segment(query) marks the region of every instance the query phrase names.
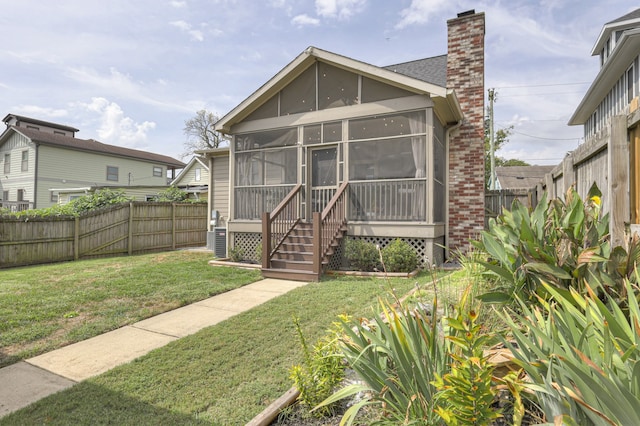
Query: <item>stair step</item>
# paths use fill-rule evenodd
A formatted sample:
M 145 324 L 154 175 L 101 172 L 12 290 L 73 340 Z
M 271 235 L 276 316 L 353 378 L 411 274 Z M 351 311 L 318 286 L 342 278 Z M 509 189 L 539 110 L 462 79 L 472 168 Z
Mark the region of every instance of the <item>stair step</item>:
M 269 278 L 282 279 L 296 281 L 309 281 L 318 282 L 320 279 L 319 275 L 309 271 L 287 269 L 271 268 L 269 269 L 262 269 L 262 274 L 264 278 Z
M 313 271 L 313 262 L 304 260 L 292 260 L 276 259 L 272 258 L 271 262 L 272 268 L 279 269 L 291 269 L 298 270 Z
M 303 261 L 307 261 L 311 262 L 313 259 L 313 252 L 305 251 L 291 251 L 279 250 L 273 255 L 272 260 Z

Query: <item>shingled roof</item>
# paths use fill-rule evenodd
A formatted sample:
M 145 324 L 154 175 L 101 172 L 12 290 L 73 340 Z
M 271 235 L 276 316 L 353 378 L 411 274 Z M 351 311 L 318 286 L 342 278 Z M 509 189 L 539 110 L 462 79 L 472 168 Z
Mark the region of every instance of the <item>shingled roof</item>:
M 385 69 L 414 78 L 442 87 L 446 87 L 447 67 L 447 54 L 434 57 L 421 59 L 382 67 Z
M 640 18 L 640 9 L 637 9 L 633 11 L 614 20 L 607 23 L 608 24 L 617 23 Z
M 496 167 L 496 176 L 501 188 L 504 189 L 529 189 L 533 188 L 539 183 L 543 181 L 546 174 L 551 172 L 555 166 L 506 166 L 502 167 Z
M 112 145 L 105 144 L 92 139 L 83 139 L 46 132 L 36 130 L 23 127 L 10 126 L 7 130 L 11 129 L 27 137 L 36 143 L 62 148 L 96 153 L 101 154 L 134 159 L 164 165 L 173 168 L 181 168 L 185 167 L 185 163 L 168 156 Z

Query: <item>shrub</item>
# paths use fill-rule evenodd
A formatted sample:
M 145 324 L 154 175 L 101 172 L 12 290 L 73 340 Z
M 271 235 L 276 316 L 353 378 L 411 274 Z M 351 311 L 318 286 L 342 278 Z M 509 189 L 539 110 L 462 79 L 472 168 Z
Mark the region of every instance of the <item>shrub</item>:
M 555 199 L 548 202 L 546 193 L 532 212 L 516 201 L 510 211 L 505 211 L 498 218 L 490 220 L 489 230 L 481 232 L 481 239 L 472 243 L 488 255 L 491 261 L 482 262 L 487 269 L 498 278 L 503 287 L 482 297 L 486 301 L 504 301 L 513 300 L 515 295 L 520 294 L 530 302 L 537 302 L 537 293 L 542 283 L 548 283 L 561 290 L 574 288 L 583 293 L 587 281 L 591 282 L 599 296 L 614 295 L 613 300 L 624 300 L 624 279 L 633 279 L 633 268 L 640 258 L 640 245 L 636 238 L 631 242 L 628 253 L 624 247 L 611 247 L 609 239 L 609 215 L 600 216 L 600 192 L 594 183 L 589 192 L 588 199 L 584 202 L 572 187 L 566 194 L 565 201 Z
M 339 323 L 334 323 L 325 336 L 316 343 L 310 351 L 300 327 L 298 319 L 294 317 L 294 324 L 299 337 L 303 352 L 303 363 L 293 366 L 290 370 L 290 376 L 300 393 L 298 400 L 309 412 L 331 394 L 344 378 L 344 370 L 343 359 L 339 348 L 338 339 L 341 333 L 341 327 Z M 330 414 L 332 410 L 332 405 L 326 405 L 312 412 L 313 416 L 322 417 Z M 346 320 L 347 316 L 341 318 Z
M 512 328 L 515 345 L 505 341 L 520 365 L 527 373 L 532 383 L 524 384 L 538 396 L 538 401 L 549 422 L 555 424 L 580 425 L 640 425 L 640 419 L 640 316 L 636 290 L 628 280 L 624 283 L 628 313 L 623 312 L 608 294 L 602 299 L 610 299 L 607 305 L 587 284 L 583 295 L 573 289 L 569 292 L 563 292 L 547 284 L 542 284 L 552 299 L 533 307 L 524 300 L 517 298 L 522 314 L 504 315 Z
M 410 272 L 416 270 L 418 263 L 418 259 L 416 253 L 409 244 L 400 239 L 396 239 L 389 245 L 382 249 L 381 253 L 384 267 L 387 272 Z
M 430 316 L 425 310 L 417 309 L 412 310 L 402 305 L 396 307 L 380 299 L 381 313 L 375 315 L 372 321 L 362 320 L 357 323 L 341 320 L 345 335 L 341 347 L 348 364 L 364 383 L 349 385 L 338 391 L 322 403 L 320 407 L 357 394 L 362 393 L 365 397 L 350 407 L 344 415 L 341 424 L 351 425 L 361 409 L 369 405 L 378 406 L 384 413 L 384 418 L 379 422 L 389 424 L 438 424 L 440 417 L 434 410 L 436 389 L 433 384 L 437 374 L 441 376 L 449 372 L 448 358 L 451 342 L 442 338 L 441 329 L 447 325 L 435 316 L 437 311 L 435 302 L 432 310 L 434 317 Z
M 163 191 L 157 194 L 154 201 L 165 202 L 182 202 L 188 200 L 188 193 L 180 188 L 174 186 L 170 186 L 170 187 Z
M 234 247 L 229 249 L 229 259 L 233 262 L 240 262 L 244 260 L 244 249 Z
M 350 265 L 360 271 L 373 271 L 379 268 L 380 264 L 380 256 L 377 247 L 372 243 L 359 239 L 347 238 L 345 245 L 345 258 L 349 261 Z

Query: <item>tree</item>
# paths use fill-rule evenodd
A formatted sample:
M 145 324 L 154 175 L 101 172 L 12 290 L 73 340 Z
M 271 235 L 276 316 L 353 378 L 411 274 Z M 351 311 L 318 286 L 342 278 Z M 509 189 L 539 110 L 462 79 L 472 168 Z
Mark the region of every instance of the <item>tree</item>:
M 219 120 L 218 116 L 211 112 L 203 109 L 196 112 L 194 117 L 185 121 L 185 125 L 183 129 L 184 134 L 187 136 L 187 140 L 184 142 L 185 150 L 182 156 L 184 158 L 193 155 L 195 151 L 200 150 L 216 148 L 230 140 L 221 133 L 214 130 L 215 123 Z
M 485 138 L 484 142 L 485 148 L 485 187 L 489 188 L 490 171 L 490 147 L 489 124 L 489 120 L 485 118 Z M 495 152 L 498 152 L 502 147 L 508 143 L 508 138 L 511 134 L 514 126 L 508 126 L 510 127 L 496 130 L 494 136 L 494 146 Z M 495 167 L 512 166 L 528 166 L 531 165 L 522 160 L 516 159 L 506 159 L 502 157 L 495 156 Z

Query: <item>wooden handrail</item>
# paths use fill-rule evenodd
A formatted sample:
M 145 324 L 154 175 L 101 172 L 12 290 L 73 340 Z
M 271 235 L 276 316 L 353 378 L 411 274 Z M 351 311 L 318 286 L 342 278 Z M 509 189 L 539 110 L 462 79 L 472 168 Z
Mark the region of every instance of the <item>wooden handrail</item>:
M 321 213 L 314 213 L 313 218 L 314 239 L 313 240 L 313 272 L 320 274 L 322 258 L 327 254 L 334 240 L 340 231 L 342 226 L 346 223 L 346 193 L 348 186 L 348 182 L 344 181 Z
M 278 205 L 272 212 L 264 212 L 262 220 L 262 235 L 263 239 L 262 244 L 262 268 L 270 268 L 272 255 L 290 231 L 300 221 L 299 208 L 300 203 L 299 200 L 302 184 L 297 184 Z

